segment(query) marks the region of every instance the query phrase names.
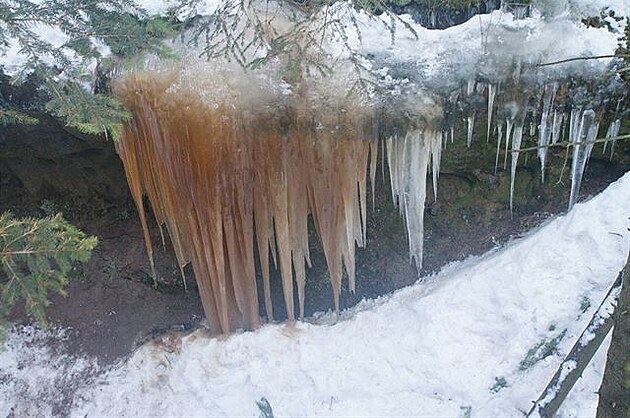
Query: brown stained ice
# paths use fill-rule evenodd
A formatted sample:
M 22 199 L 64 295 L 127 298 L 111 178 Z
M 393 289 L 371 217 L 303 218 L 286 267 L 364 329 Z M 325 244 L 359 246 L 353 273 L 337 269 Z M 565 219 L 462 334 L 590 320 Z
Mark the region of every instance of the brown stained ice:
M 366 186 L 368 171 L 373 183 L 376 158 L 376 135 L 369 112 L 356 103 L 346 103 L 344 108 L 314 109 L 300 96 L 287 96 L 273 106 L 241 100 L 208 103 L 191 88 L 173 88 L 174 76 L 136 72 L 119 79 L 115 91 L 133 116 L 117 146 L 140 217 L 154 279 L 155 271 L 143 197 L 147 196 L 158 223 L 166 225 L 180 266 L 192 263 L 207 320 L 214 331 L 227 332 L 240 328 L 253 329 L 260 325 L 258 292 L 256 285 L 254 247 L 259 254 L 263 284 L 263 299 L 268 319 L 273 320 L 269 263 L 271 257 L 279 266 L 288 320 L 293 320 L 296 314 L 294 284 L 297 291 L 297 313 L 301 318 L 304 313 L 306 266 L 310 264 L 308 240 L 308 216 L 312 218 L 323 247 L 333 288 L 335 306 L 338 310 L 343 271 L 348 275 L 350 290 L 355 288 L 355 245 L 363 246 L 366 241 Z

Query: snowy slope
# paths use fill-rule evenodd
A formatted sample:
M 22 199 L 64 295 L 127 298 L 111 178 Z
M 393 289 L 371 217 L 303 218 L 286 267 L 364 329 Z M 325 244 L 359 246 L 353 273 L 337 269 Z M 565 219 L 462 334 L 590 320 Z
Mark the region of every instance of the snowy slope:
M 200 332 L 162 344 L 150 344 L 140 349 L 125 365 L 104 375 L 98 383 L 85 387 L 75 401 L 74 416 L 174 415 L 179 416 L 258 416 L 256 401 L 265 396 L 278 416 L 343 416 L 356 415 L 473 416 L 519 416 L 529 409 L 579 335 L 622 267 L 629 249 L 630 172 L 604 192 L 507 247 L 445 268 L 441 273 L 377 301 L 368 301 L 347 313 L 336 323 L 327 315 L 312 323 L 268 325 L 257 331 L 221 338 L 208 338 Z M 593 415 L 606 352 L 603 348 L 586 374 L 589 380 L 579 383 L 562 416 Z M 531 355 L 543 343 L 550 355 L 541 359 Z

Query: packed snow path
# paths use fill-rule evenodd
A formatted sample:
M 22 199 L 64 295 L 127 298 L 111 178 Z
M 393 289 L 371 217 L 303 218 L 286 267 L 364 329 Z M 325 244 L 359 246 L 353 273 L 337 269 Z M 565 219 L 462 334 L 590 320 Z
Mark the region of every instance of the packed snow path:
M 181 416 L 259 416 L 256 401 L 265 396 L 278 416 L 355 416 L 376 415 L 399 416 L 520 416 L 529 409 L 581 333 L 621 269 L 629 250 L 630 172 L 599 195 L 503 248 L 453 265 L 415 285 L 375 301 L 368 301 L 345 313 L 337 323 L 327 314 L 310 323 L 267 325 L 256 331 L 223 338 L 209 338 L 199 333 L 143 347 L 124 365 L 104 375 L 100 381 L 86 388 L 75 399 L 74 416 L 176 415 Z M 586 381 L 580 381 L 561 411 L 562 416 L 594 415 L 606 347 L 595 358 Z

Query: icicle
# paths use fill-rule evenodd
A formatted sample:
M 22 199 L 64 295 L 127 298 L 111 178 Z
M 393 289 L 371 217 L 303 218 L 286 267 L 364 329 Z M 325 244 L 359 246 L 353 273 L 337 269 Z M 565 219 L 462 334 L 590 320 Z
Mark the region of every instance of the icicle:
M 609 139 L 618 136 L 620 128 L 621 123 L 620 119 L 617 119 L 610 123 L 605 136 L 606 141 L 605 141 L 603 146 L 602 153 L 603 155 L 606 152 L 608 143 L 610 142 Z M 611 159 L 612 157 L 612 144 L 611 146 Z M 613 140 L 613 145 L 614 143 L 617 140 Z
M 502 124 L 498 124 L 497 129 L 497 145 L 496 149 L 495 168 L 494 173 L 496 176 L 498 167 L 500 151 L 501 144 L 503 131 L 503 126 Z
M 519 152 L 521 145 L 522 138 L 523 134 L 523 123 L 522 121 L 515 126 L 512 140 L 511 165 L 510 190 L 510 212 L 514 211 L 513 210 L 513 201 L 515 181 L 516 171 L 518 162 Z
M 434 197 L 434 202 L 437 202 L 437 188 L 439 176 L 440 165 L 442 146 L 441 148 L 443 133 L 437 133 L 436 138 L 432 141 L 431 146 L 432 176 L 433 193 Z
M 509 148 L 510 144 L 510 140 L 514 123 L 512 119 L 507 119 L 506 122 L 506 127 L 505 138 L 506 140 L 505 147 L 504 164 L 503 169 L 506 170 L 507 168 L 507 161 Z
M 488 100 L 487 123 L 487 144 L 490 138 L 491 124 L 492 119 L 494 102 L 496 94 L 496 87 L 492 84 L 488 84 Z
M 467 96 L 469 97 L 474 93 L 475 89 L 475 83 L 476 85 L 475 79 L 469 79 L 467 83 L 467 88 L 466 93 L 467 91 Z
M 569 202 L 569 211 L 577 201 L 577 200 L 582 179 L 587 162 L 598 134 L 599 124 L 595 119 L 596 115 L 594 111 L 590 109 L 582 113 L 579 126 L 573 126 L 571 138 L 571 142 L 574 146 L 571 173 L 571 192 Z M 575 125 L 577 125 L 578 112 L 575 116 Z M 574 122 L 573 116 L 571 121 Z
M 472 115 L 468 116 L 467 119 L 467 144 L 468 148 L 470 148 L 472 143 L 474 126 L 475 120 L 475 112 L 473 111 Z
M 572 108 L 569 123 L 569 142 L 573 143 L 577 142 L 580 131 L 580 118 L 582 114 L 582 107 Z
M 410 259 L 414 261 L 419 274 L 422 264 L 423 242 L 423 218 L 426 193 L 426 184 L 427 170 L 432 150 L 439 146 L 440 136 L 439 132 L 430 130 L 424 131 L 411 131 L 401 138 L 391 138 L 387 140 L 387 151 L 392 189 L 392 194 L 397 202 L 406 222 L 410 255 Z
M 560 113 L 556 110 L 554 110 L 554 114 L 553 118 L 551 138 L 551 144 L 555 144 L 562 141 L 562 126 L 565 115 L 564 113 Z
M 539 130 L 538 147 L 537 154 L 540 161 L 541 175 L 541 182 L 544 183 L 545 177 L 546 160 L 548 148 L 551 139 L 551 135 L 554 128 L 553 123 L 550 117 L 550 113 L 553 107 L 555 96 L 557 89 L 557 84 L 554 83 L 552 86 L 546 86 L 543 95 L 543 107 L 540 121 Z

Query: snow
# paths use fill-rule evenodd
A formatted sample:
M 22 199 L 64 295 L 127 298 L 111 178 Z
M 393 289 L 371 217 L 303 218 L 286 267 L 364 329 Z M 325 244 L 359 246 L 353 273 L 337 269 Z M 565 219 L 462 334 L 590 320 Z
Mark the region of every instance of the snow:
M 99 370 L 95 359 L 74 357 L 55 353 L 51 346 L 61 344 L 67 340 L 67 330 L 55 328 L 46 331 L 30 326 L 14 326 L 6 333 L 4 347 L 0 348 L 0 416 L 52 416 L 55 410 L 72 400 L 64 397 L 64 393 L 72 395 L 72 390 L 76 390 L 88 377 L 93 375 Z
M 5 73 L 11 75 L 19 73 L 28 60 L 28 56 L 22 53 L 22 46 L 14 39 L 10 39 L 7 48 L 0 48 L 0 57 L 2 60 L 0 63 Z M 29 29 L 37 36 L 48 43 L 53 48 L 59 48 L 69 40 L 68 36 L 61 31 L 59 27 L 41 24 L 34 24 Z M 43 62 L 50 65 L 54 65 L 55 61 L 52 56 L 47 55 L 42 57 Z M 70 60 L 76 60 L 76 55 L 68 52 L 70 51 L 64 51 Z
M 472 416 L 521 416 L 540 394 L 588 322 L 624 264 L 629 248 L 630 172 L 597 196 L 574 206 L 573 210 L 501 249 L 448 266 L 440 272 L 394 294 L 359 304 L 336 321 L 331 313 L 318 315 L 309 322 L 265 325 L 257 331 L 222 337 L 209 337 L 201 330 L 187 336 L 174 334 L 168 340 L 152 342 L 139 349 L 125 364 L 84 382 L 74 398 L 71 416 L 132 416 L 144 414 L 186 416 L 256 416 L 259 412 L 255 402 L 265 396 L 277 416 L 420 415 L 460 416 L 468 410 Z M 4 375 L 0 392 L 0 414 L 7 414 L 10 408 L 48 413 L 46 402 L 32 403 L 38 394 L 56 390 L 54 382 L 76 378 L 77 374 L 57 365 L 64 363 L 49 349 L 20 343 L 20 332 L 9 333 L 5 349 L 0 355 L 0 366 Z M 607 349 L 603 347 L 560 411 L 562 417 L 593 416 Z M 564 337 L 546 357 L 523 369 L 520 365 L 530 350 L 564 333 Z M 587 297 L 592 307 L 583 313 L 580 304 Z M 16 378 L 22 386 L 16 390 Z
M 617 46 L 618 33 L 611 33 L 607 29 L 587 28 L 580 22 L 580 18 L 599 14 L 604 7 L 616 11 L 617 16 L 630 16 L 630 7 L 626 0 L 585 0 L 581 1 L 568 1 L 566 7 L 556 6 L 560 12 L 556 15 L 542 17 L 538 12 L 532 18 L 516 19 L 512 14 L 500 11 L 475 17 L 461 25 L 442 30 L 429 30 L 415 23 L 409 15 L 400 16 L 395 35 L 390 32 L 391 20 L 387 16 L 376 17 L 357 11 L 348 3 L 338 3 L 326 10 L 328 18 L 338 17 L 346 28 L 347 37 L 331 45 L 331 53 L 344 56 L 347 52 L 345 41 L 353 49 L 367 56 L 374 56 L 376 66 L 398 64 L 414 73 L 413 77 L 432 84 L 439 80 L 445 83 L 452 83 L 455 79 L 468 78 L 479 70 L 491 72 L 516 60 L 535 63 L 583 56 L 612 54 Z M 10 42 L 10 47 L 0 50 L 0 55 L 6 74 L 15 74 L 24 64 L 26 59 L 16 42 Z M 210 15 L 229 2 L 217 0 L 202 0 L 178 11 L 183 16 L 191 14 Z M 150 15 L 163 15 L 170 8 L 178 4 L 177 0 L 141 0 L 137 2 Z M 57 28 L 44 25 L 35 25 L 34 31 L 57 47 L 67 40 L 65 35 Z M 607 64 L 608 59 L 596 62 L 576 63 L 562 66 L 558 71 L 564 72 L 568 68 L 597 71 Z M 622 31 L 623 20 L 616 29 Z M 413 29 L 417 36 L 407 29 L 405 25 Z M 449 80 L 442 80 L 447 73 Z
M 510 13 L 495 10 L 492 14 L 479 15 L 462 24 L 442 30 L 433 30 L 424 28 L 415 23 L 409 15 L 403 15 L 399 18 L 414 31 L 415 35 L 401 23 L 396 24 L 397 31 L 392 43 L 389 17 L 383 16 L 376 18 L 365 13 L 347 10 L 342 6 L 335 6 L 334 16 L 343 20 L 347 28 L 357 27 L 360 31 L 347 31 L 348 45 L 365 56 L 371 56 L 372 66 L 387 68 L 397 78 L 404 79 L 403 75 L 413 79 L 418 85 L 451 89 L 463 81 L 482 74 L 491 79 L 502 77 L 513 63 L 537 64 L 577 57 L 614 54 L 620 33 L 611 33 L 607 29 L 587 28 L 579 19 L 592 15 L 586 11 L 599 15 L 600 4 L 580 2 L 559 14 L 543 18 L 536 10 L 531 18 L 517 19 Z M 547 67 L 540 73 L 562 75 L 569 73 L 586 74 L 600 71 L 608 65 L 611 60 L 605 59 Z M 347 54 L 346 41 L 342 36 L 338 43 L 331 46 L 331 50 L 340 56 Z M 629 12 L 630 6 L 619 4 L 610 7 L 622 15 Z
M 579 379 L 561 406 L 556 415 L 557 418 L 595 417 L 597 408 L 598 396 L 597 392 L 601 386 L 606 360 L 606 356 L 611 340 L 612 333 L 609 334 L 604 341 L 583 373 L 581 379 Z
M 580 339 L 579 342 L 581 346 L 585 346 L 595 337 L 595 333 L 599 327 L 603 325 L 606 320 L 613 314 L 616 308 L 618 299 L 621 292 L 621 284 L 618 287 L 614 288 L 604 301 L 596 313 L 594 321 L 587 329 Z
M 165 15 L 168 10 L 173 7 L 178 6 L 183 2 L 176 0 L 141 0 L 137 2 L 149 15 Z M 218 0 L 199 0 L 199 1 L 190 2 L 195 9 L 189 10 L 180 10 L 180 14 L 184 15 L 188 13 L 192 13 L 202 15 L 212 15 L 219 7 L 222 1 Z

